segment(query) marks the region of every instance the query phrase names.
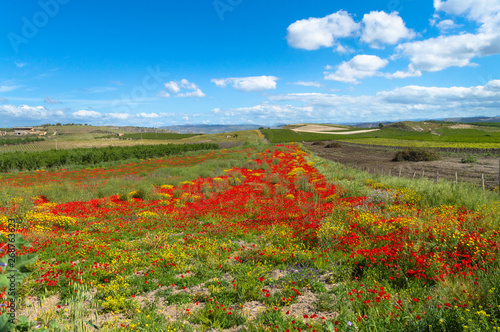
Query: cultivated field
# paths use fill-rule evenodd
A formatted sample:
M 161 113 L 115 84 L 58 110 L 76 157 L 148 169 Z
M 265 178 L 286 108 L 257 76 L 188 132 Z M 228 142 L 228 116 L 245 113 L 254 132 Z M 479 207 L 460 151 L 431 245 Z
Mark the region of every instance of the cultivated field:
M 117 162 L 97 168 L 66 169 L 4 174 L 0 176 L 0 219 L 4 244 L 13 237 L 18 248 L 15 254 L 19 299 L 14 304 L 4 292 L 1 320 L 5 324 L 10 307 L 15 307 L 17 331 L 410 331 L 490 331 L 497 328 L 500 316 L 499 223 L 500 204 L 497 194 L 467 184 L 388 177 L 352 169 L 316 156 L 297 144 L 277 145 L 247 144 L 230 149 L 185 152 L 177 156 L 131 162 Z M 9 257 L 5 250 L 0 260 L 4 269 Z M 258 130 L 248 136 L 261 141 Z

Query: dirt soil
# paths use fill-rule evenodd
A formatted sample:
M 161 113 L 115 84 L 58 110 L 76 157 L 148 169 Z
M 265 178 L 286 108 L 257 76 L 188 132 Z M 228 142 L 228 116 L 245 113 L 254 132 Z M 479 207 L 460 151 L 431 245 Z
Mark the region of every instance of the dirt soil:
M 387 175 L 398 176 L 401 168 L 401 176 L 418 179 L 423 176 L 427 178 L 435 180 L 439 173 L 439 180 L 446 179 L 446 180 L 455 181 L 455 172 L 457 174 L 459 182 L 467 181 L 482 186 L 481 174 L 484 174 L 485 186 L 488 189 L 492 189 L 499 185 L 499 155 L 487 156 L 476 156 L 477 163 L 461 163 L 460 160 L 471 155 L 467 153 L 462 153 L 448 154 L 440 153 L 442 158 L 436 161 L 420 162 L 393 162 L 392 160 L 398 150 L 393 148 L 382 147 L 378 148 L 368 147 L 340 142 L 341 148 L 326 148 L 326 146 L 334 141 L 326 141 L 322 142 L 304 142 L 303 144 L 314 153 L 323 158 L 344 164 L 348 166 L 374 173 Z

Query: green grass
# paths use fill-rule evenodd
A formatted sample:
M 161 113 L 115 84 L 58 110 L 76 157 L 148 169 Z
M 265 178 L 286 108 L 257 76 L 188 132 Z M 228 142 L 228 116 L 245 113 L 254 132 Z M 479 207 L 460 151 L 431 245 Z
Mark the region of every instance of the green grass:
M 273 143 L 309 141 L 334 140 L 340 140 L 347 141 L 357 139 L 386 138 L 404 140 L 438 142 L 463 143 L 496 143 L 500 142 L 500 131 L 487 131 L 479 129 L 452 129 L 445 127 L 436 129 L 437 134 L 425 131 L 409 131 L 396 128 L 385 127 L 380 130 L 371 132 L 347 135 L 334 135 L 328 134 L 295 132 L 287 129 L 265 129 L 261 132 Z
M 137 140 L 141 139 L 158 140 L 174 140 L 192 137 L 202 135 L 200 134 L 188 134 L 168 133 L 128 133 L 118 137 L 119 139 L 132 139 Z M 110 138 L 117 137 L 116 135 L 107 135 L 109 136 L 105 136 L 105 138 Z

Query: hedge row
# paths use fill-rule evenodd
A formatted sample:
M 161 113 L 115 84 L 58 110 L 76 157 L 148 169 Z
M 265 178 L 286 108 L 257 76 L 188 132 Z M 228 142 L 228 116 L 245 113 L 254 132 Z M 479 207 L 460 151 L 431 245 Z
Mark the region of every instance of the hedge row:
M 38 152 L 24 152 L 6 153 L 0 154 L 0 171 L 5 172 L 13 170 L 34 170 L 44 168 L 58 167 L 70 165 L 92 165 L 103 162 L 116 161 L 135 158 L 142 159 L 161 157 L 178 154 L 189 151 L 204 150 L 214 150 L 219 148 L 217 144 L 209 143 L 199 143 L 197 144 L 177 144 L 155 145 L 145 145 L 118 147 L 88 148 L 84 148 L 61 150 L 53 150 Z

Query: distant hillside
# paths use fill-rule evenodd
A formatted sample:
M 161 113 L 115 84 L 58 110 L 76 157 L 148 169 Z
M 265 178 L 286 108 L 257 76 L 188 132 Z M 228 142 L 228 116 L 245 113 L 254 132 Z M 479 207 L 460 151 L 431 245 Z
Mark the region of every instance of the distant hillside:
M 249 130 L 253 130 L 257 129 L 261 127 L 266 127 L 268 126 L 254 125 L 246 125 L 241 125 L 179 125 L 160 127 L 163 129 L 183 134 L 197 133 L 202 134 L 213 134 L 229 132 Z
M 395 122 L 372 122 L 370 123 L 361 123 L 352 125 L 355 127 L 362 128 L 378 128 L 379 124 L 382 123 L 384 126 L 387 125 L 394 123 Z
M 478 116 L 474 117 L 454 118 L 447 118 L 442 121 L 455 122 L 471 123 L 478 122 L 500 122 L 500 116 L 492 117 L 481 116 Z

